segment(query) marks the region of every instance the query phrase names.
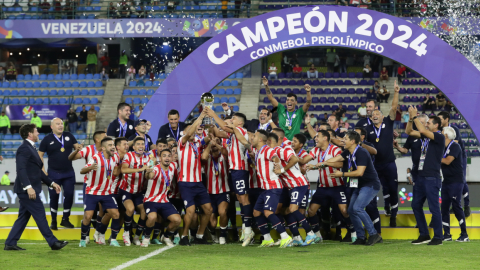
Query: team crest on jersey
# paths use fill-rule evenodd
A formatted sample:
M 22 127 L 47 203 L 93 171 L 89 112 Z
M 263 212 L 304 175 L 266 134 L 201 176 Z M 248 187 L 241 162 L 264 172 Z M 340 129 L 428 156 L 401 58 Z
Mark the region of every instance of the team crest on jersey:
M 184 205 L 187 206 L 188 203 L 185 199 L 184 201 Z
M 70 141 L 70 139 L 67 135 L 65 138 L 66 141 Z
M 415 139 L 414 142 L 417 142 L 418 140 L 419 139 Z
M 133 128 L 133 126 L 131 125 L 129 125 L 129 129 L 132 130 Z
M 84 211 L 86 208 L 86 204 L 84 204 Z
M 150 211 L 150 209 L 148 207 L 146 210 L 147 215 Z
M 371 131 L 370 134 L 373 134 L 375 132 Z
M 122 200 L 125 200 L 126 199 L 126 195 L 123 195 Z

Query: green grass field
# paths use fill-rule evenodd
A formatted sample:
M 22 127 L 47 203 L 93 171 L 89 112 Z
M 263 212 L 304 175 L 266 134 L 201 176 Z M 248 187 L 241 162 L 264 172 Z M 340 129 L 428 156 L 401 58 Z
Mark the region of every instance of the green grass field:
M 127 269 L 282 269 L 302 269 L 303 267 L 329 269 L 388 269 L 475 269 L 479 268 L 477 257 L 480 252 L 480 241 L 473 241 L 469 243 L 446 242 L 443 246 L 411 245 L 410 241 L 384 240 L 384 244 L 378 244 L 372 247 L 366 246 L 351 246 L 347 244 L 330 241 L 307 247 L 281 249 L 277 247 L 259 249 L 256 244 L 245 248 L 238 244 L 182 247 L 177 246 L 133 265 Z M 116 248 L 91 244 L 82 249 L 78 248 L 78 241 L 73 241 L 61 251 L 52 251 L 44 241 L 20 241 L 18 245 L 28 250 L 24 251 L 3 251 L 0 257 L 0 264 L 2 269 L 33 269 L 110 269 L 164 247 L 164 245 L 150 245 L 147 249 L 136 246 Z

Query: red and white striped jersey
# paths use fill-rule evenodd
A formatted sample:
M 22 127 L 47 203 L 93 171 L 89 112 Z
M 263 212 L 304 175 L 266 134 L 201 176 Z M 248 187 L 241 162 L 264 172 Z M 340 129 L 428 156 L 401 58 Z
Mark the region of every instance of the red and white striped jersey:
M 178 162 L 171 162 L 169 169 L 170 170 L 171 168 L 175 168 L 175 172 L 174 177 L 171 181 L 171 184 L 170 189 L 168 194 L 168 198 L 176 198 L 181 199 L 180 192 L 178 185 L 178 177 L 180 169 L 178 165 Z
M 303 159 L 304 158 L 309 155 L 307 151 L 303 149 L 302 149 L 297 153 L 296 154 L 298 157 Z M 305 165 L 301 166 L 302 169 L 306 169 L 306 165 L 308 164 L 303 164 Z
M 340 170 L 336 168 L 330 167 L 326 167 L 319 170 L 319 187 L 331 187 L 340 186 L 344 184 L 341 177 L 336 178 L 329 176 L 333 173 Z M 320 148 L 316 147 L 311 150 L 309 154 L 311 156 L 319 163 L 340 155 L 342 151 L 340 148 L 332 144 L 330 144 L 326 150 L 327 151 L 322 151 Z M 323 155 L 324 157 L 322 161 Z
M 135 194 L 141 192 L 145 178 L 143 171 L 135 173 L 127 174 L 123 174 L 123 180 L 121 186 L 120 184 L 120 189 L 130 193 Z M 142 157 L 138 157 L 134 152 L 128 152 L 124 157 L 122 164 L 127 164 L 128 168 L 135 169 L 141 168 L 145 165 L 147 165 L 151 158 L 147 155 L 143 155 Z
M 229 160 L 230 170 L 246 170 L 247 159 L 246 154 L 246 149 L 244 145 L 237 139 L 234 133 L 228 133 L 230 137 L 229 140 L 229 147 L 227 148 L 229 152 Z M 245 138 L 248 142 L 248 137 L 247 130 L 242 127 L 236 127 L 241 133 Z
M 200 149 L 197 148 L 195 144 L 188 141 L 183 145 L 181 138 L 178 142 L 178 154 L 180 171 L 179 173 L 178 182 L 201 182 L 201 158 Z
M 123 175 L 121 172 L 120 175 L 118 177 L 114 175 L 112 175 L 111 194 L 118 194 L 119 190 L 119 187 L 122 181 Z M 112 158 L 113 158 L 114 163 L 113 168 L 117 167 L 117 166 L 121 167 L 123 159 L 121 159 L 119 154 L 117 151 Z
M 298 164 L 296 164 L 283 173 L 279 175 L 279 176 L 282 181 L 283 185 L 291 189 L 296 187 L 309 185 L 305 177 L 301 172 Z M 291 157 L 295 156 L 294 149 L 289 146 L 284 146 L 284 148 L 278 147 L 274 148 L 278 157 L 279 156 L 282 167 L 285 167 Z
M 284 148 L 287 146 L 291 146 L 292 144 L 292 142 L 285 137 L 284 136 L 283 141 L 281 147 Z
M 112 175 L 115 163 L 112 156 L 110 159 L 104 160 L 100 153 L 93 156 L 85 166 L 85 167 L 89 167 L 96 163 L 97 163 L 97 169 L 90 171 L 86 184 L 85 194 L 94 195 L 110 195 L 111 193 Z M 111 177 L 107 177 L 107 171 L 109 171 Z
M 94 143 L 93 145 L 90 145 L 83 148 L 82 149 L 79 153 L 80 153 L 81 157 L 85 159 L 85 164 L 87 164 L 92 157 L 96 154 L 98 153 L 98 152 Z M 88 179 L 88 175 L 90 174 L 86 174 L 84 178 L 84 182 L 86 182 Z
M 261 181 L 262 185 L 262 189 L 266 190 L 275 189 L 279 189 L 283 188 L 282 183 L 277 174 L 274 173 L 274 163 L 272 160 L 273 157 L 277 156 L 274 148 L 270 148 L 268 145 L 264 145 L 261 149 L 257 151 L 255 158 L 256 162 L 257 177 L 259 177 Z
M 262 188 L 261 178 L 257 177 L 257 171 L 256 169 L 254 160 L 250 158 L 248 158 L 250 156 L 247 156 L 248 166 L 249 176 L 249 186 L 251 189 L 256 188 Z M 255 148 L 252 148 L 254 153 L 256 152 Z
M 211 155 L 210 154 L 208 160 L 204 162 L 207 181 L 206 186 L 209 194 L 219 194 L 231 191 L 228 184 L 228 163 L 227 159 L 221 154 L 216 158 Z
M 169 202 L 168 197 L 168 193 L 170 188 L 171 182 L 175 175 L 176 169 L 175 165 L 170 164 L 170 165 L 166 171 L 163 171 L 161 164 L 154 166 L 154 175 L 153 179 L 148 179 L 148 185 L 146 193 L 145 192 L 144 202 L 150 202 L 165 203 Z

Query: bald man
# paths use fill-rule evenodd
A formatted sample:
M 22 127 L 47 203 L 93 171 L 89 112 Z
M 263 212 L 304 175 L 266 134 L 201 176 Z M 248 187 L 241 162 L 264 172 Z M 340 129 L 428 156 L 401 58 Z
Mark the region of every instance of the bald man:
M 48 155 L 48 170 L 43 169 L 52 181 L 63 187 L 63 193 L 64 197 L 63 204 L 63 216 L 60 225 L 67 228 L 73 228 L 74 226 L 69 220 L 71 209 L 73 203 L 75 179 L 75 173 L 72 165 L 72 161 L 67 158 L 74 149 L 81 149 L 83 146 L 79 144 L 73 135 L 68 132 L 64 132 L 64 122 L 59 118 L 54 118 L 51 122 L 52 133 L 49 134 L 41 141 L 38 153 L 42 161 L 45 153 Z M 56 190 L 49 189 L 50 196 L 50 208 L 52 220 L 50 228 L 53 230 L 57 230 L 57 215 L 59 196 L 55 191 Z

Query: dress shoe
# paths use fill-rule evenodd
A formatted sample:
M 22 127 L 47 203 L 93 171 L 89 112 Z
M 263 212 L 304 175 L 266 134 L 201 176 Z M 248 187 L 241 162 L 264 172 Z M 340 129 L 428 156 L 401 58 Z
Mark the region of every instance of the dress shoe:
M 59 250 L 66 246 L 69 243 L 66 241 L 58 241 L 54 243 L 51 247 L 52 250 Z
M 10 208 L 8 207 L 0 207 L 0 212 L 2 212 Z
M 67 219 L 62 219 L 62 222 L 61 220 L 60 226 L 62 226 L 66 228 L 74 228 L 74 225 Z
M 26 250 L 16 245 L 12 246 L 5 245 L 4 250 Z

